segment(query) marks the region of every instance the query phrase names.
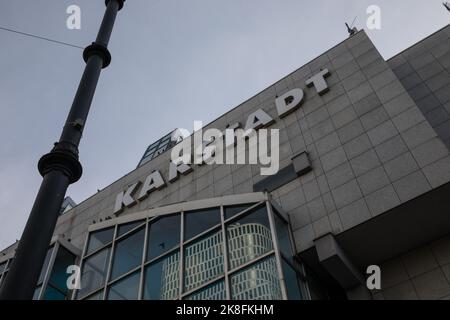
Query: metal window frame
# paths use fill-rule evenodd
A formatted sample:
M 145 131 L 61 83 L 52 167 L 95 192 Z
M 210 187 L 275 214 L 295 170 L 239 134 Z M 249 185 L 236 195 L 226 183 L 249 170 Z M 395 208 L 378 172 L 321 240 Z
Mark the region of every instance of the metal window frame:
M 275 215 L 287 224 L 292 251 L 292 255 L 295 256 L 295 244 L 289 222 L 289 216 L 273 201 L 268 193 L 264 192 L 225 196 L 218 198 L 213 198 L 180 203 L 148 210 L 108 220 L 89 226 L 80 264 L 81 269 L 85 260 L 109 246 L 111 251 L 107 267 L 103 286 L 102 286 L 77 299 L 85 299 L 102 291 L 101 299 L 106 301 L 110 286 L 132 274 L 140 270 L 140 275 L 138 293 L 138 300 L 142 300 L 144 296 L 145 282 L 145 272 L 148 266 L 179 251 L 179 284 L 177 300 L 183 299 L 204 289 L 212 284 L 224 280 L 226 300 L 232 300 L 231 277 L 235 274 L 271 256 L 275 258 L 281 293 L 284 300 L 288 299 L 287 290 L 282 265 L 282 259 L 291 265 L 295 271 L 299 271 L 285 257 L 280 251 L 276 229 Z M 229 271 L 227 228 L 229 224 L 250 214 L 260 207 L 265 207 L 269 223 L 273 246 L 272 250 Z M 203 284 L 188 291 L 184 291 L 185 257 L 184 250 L 186 246 L 195 242 L 215 230 L 222 232 L 223 246 L 224 272 L 220 275 L 203 283 Z M 150 232 L 151 223 L 162 217 L 179 213 L 180 225 L 180 240 L 178 245 L 147 262 L 148 241 Z M 112 280 L 112 267 L 117 242 L 126 238 L 144 226 L 145 231 L 142 260 L 140 265 Z M 185 212 L 216 208 L 220 210 L 220 222 L 188 240 L 184 241 L 185 227 Z M 114 226 L 112 241 L 85 256 L 87 249 L 90 233 Z M 225 220 L 225 206 L 249 204 L 247 208 Z M 120 225 L 140 220 L 144 221 L 118 238 L 118 230 Z M 301 281 L 309 292 L 303 276 Z M 77 297 L 75 291 L 71 298 Z
M 60 247 L 68 251 L 76 257 L 74 263 L 75 265 L 79 263 L 81 259 L 81 250 L 80 250 L 74 246 L 64 238 L 60 236 L 55 236 L 52 240 L 49 246 L 52 250 L 48 265 L 47 266 L 44 277 L 42 281 L 37 283 L 35 287 L 42 287 L 36 300 L 43 300 L 44 294 L 46 291 L 49 284 L 50 277 L 53 270 L 57 255 L 59 252 Z M 73 294 L 75 291 L 68 290 L 67 295 L 66 293 L 66 298 L 71 299 L 73 298 Z M 59 289 L 52 287 L 56 290 L 62 293 Z
M 144 279 L 145 275 L 144 273 L 145 271 L 145 263 L 148 245 L 149 224 L 148 222 L 149 218 L 145 219 L 145 230 L 144 241 L 142 258 L 141 265 L 141 271 L 139 284 L 138 293 L 138 300 L 142 300 L 143 296 Z M 124 234 L 127 235 L 128 233 Z
M 54 245 L 50 245 L 52 246 L 51 250 L 51 255 L 45 273 L 42 284 L 41 285 L 41 289 L 37 298 L 37 300 L 42 300 L 45 291 L 46 291 L 51 271 L 53 267 L 59 247 L 59 243 L 57 241 Z M 36 285 L 38 286 L 41 284 L 39 283 Z
M 126 276 L 129 275 L 134 272 L 141 267 L 142 267 L 142 260 L 144 257 L 145 250 L 143 251 L 142 256 L 141 263 L 135 267 L 117 277 L 113 279 L 109 278 L 108 285 L 110 285 L 122 279 Z M 143 230 L 137 230 L 139 229 L 143 229 L 144 231 L 144 240 L 145 242 L 145 235 L 147 227 L 147 225 L 140 225 L 139 228 L 134 229 L 132 233 L 131 231 L 128 235 L 130 237 L 134 234 L 139 232 Z M 125 238 L 121 236 L 113 241 L 116 246 L 119 242 L 124 241 L 128 238 L 126 236 Z M 113 263 L 114 259 L 113 258 L 110 266 L 111 268 L 111 272 L 110 276 L 112 276 L 112 271 Z M 145 244 L 146 243 L 143 243 L 143 248 L 142 250 L 144 250 Z M 115 250 L 112 254 L 114 253 L 115 256 Z M 118 231 L 118 226 L 117 228 L 117 233 Z
M 309 284 L 307 280 L 306 272 L 303 264 L 295 254 L 297 251 L 296 246 L 291 227 L 290 218 L 275 201 L 273 201 L 269 194 L 269 202 L 275 210 L 274 217 L 277 216 L 283 220 L 287 225 L 289 238 L 290 240 L 291 248 L 293 252 L 293 260 L 297 263 L 295 265 L 280 251 L 281 256 L 283 260 L 291 266 L 297 274 L 301 281 L 299 290 L 302 290 L 302 294 L 304 294 L 306 300 L 311 300 L 311 296 L 310 291 Z
M 223 245 L 224 272 L 225 271 L 224 279 L 225 295 L 227 300 L 231 300 L 231 291 L 230 280 L 228 270 L 229 270 L 228 251 L 228 242 L 226 229 L 225 218 L 225 211 L 224 206 L 221 206 L 220 208 L 222 231 Z
M 112 263 L 115 251 L 115 247 L 116 243 L 114 240 L 117 234 L 118 226 L 119 225 L 116 225 L 114 230 L 113 239 L 111 245 L 111 253 L 110 253 L 108 265 L 106 274 L 103 287 L 104 291 L 103 290 L 103 295 L 102 300 L 106 300 L 106 299 L 108 292 L 108 283 L 109 283 L 112 271 Z
M 181 210 L 180 217 L 181 220 L 180 225 L 180 246 L 179 277 L 179 286 L 178 290 L 179 294 L 177 298 L 177 299 L 181 299 L 183 291 L 184 291 L 184 264 L 185 266 L 184 259 L 184 246 L 185 244 L 184 239 L 185 219 L 185 212 Z
M 271 229 L 273 245 L 274 245 L 275 255 L 279 278 L 279 282 L 282 294 L 283 299 L 286 300 L 288 299 L 287 290 L 286 286 L 285 281 L 284 273 L 282 269 L 281 259 L 281 255 L 279 247 L 278 236 L 276 232 L 276 227 L 274 219 L 274 213 L 272 209 L 272 207 L 269 201 L 266 201 L 266 206 L 270 225 Z
M 0 264 L 3 263 L 5 263 L 5 267 L 3 271 L 0 274 L 0 287 L 3 280 L 4 274 L 8 272 L 9 269 L 8 268 L 11 260 L 12 259 L 8 257 L 7 259 L 0 262 Z

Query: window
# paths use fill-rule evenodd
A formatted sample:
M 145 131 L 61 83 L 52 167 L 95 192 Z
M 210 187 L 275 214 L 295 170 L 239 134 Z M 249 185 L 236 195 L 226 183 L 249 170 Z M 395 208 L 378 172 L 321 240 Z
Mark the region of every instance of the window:
M 267 210 L 265 206 L 262 206 L 251 211 L 249 214 L 238 220 L 228 224 L 227 229 L 228 253 L 230 268 L 233 269 L 273 250 L 273 246 L 270 225 L 268 218 Z
M 185 248 L 184 275 L 184 281 L 185 291 L 189 291 L 198 287 L 211 280 L 216 278 L 224 273 L 223 243 L 222 230 L 205 236 L 188 245 Z
M 48 294 L 51 297 L 58 297 L 57 293 L 54 291 L 58 291 L 62 296 L 66 297 L 68 294 L 67 282 L 69 275 L 66 271 L 67 271 L 67 267 L 75 264 L 76 256 L 61 246 L 59 246 L 55 261 L 52 268 L 44 297 L 44 299 L 49 300 L 54 300 L 52 299 L 46 298 Z
M 85 300 L 102 300 L 103 298 L 103 293 L 104 291 L 102 290 L 84 299 Z
M 146 267 L 145 272 L 144 299 L 151 300 L 171 300 L 176 299 L 179 295 L 179 286 L 180 282 L 179 278 L 180 274 L 180 258 L 179 251 L 164 257 Z
M 44 294 L 42 298 L 44 300 L 65 300 L 66 298 L 66 294 L 55 288 L 51 286 L 47 286 L 47 287 Z
M 282 261 L 282 267 L 284 275 L 288 297 L 289 300 L 302 300 L 302 295 L 299 284 L 297 272 L 294 270 L 292 266 L 287 263 L 283 258 Z
M 258 203 L 253 196 L 250 202 L 215 206 L 182 212 L 171 212 L 145 220 L 139 220 L 125 223 L 94 232 L 89 236 L 89 245 L 83 258 L 82 285 L 78 297 L 85 299 L 128 299 L 165 300 L 183 299 L 187 300 L 244 299 L 301 299 L 309 296 L 298 279 L 298 269 L 293 257 L 289 226 L 275 210 L 268 210 L 270 203 L 265 197 Z M 275 233 L 279 242 L 277 247 L 273 242 Z M 111 247 L 114 252 L 110 259 Z M 51 287 L 58 289 L 56 285 Z
M 293 256 L 293 250 L 289 233 L 289 227 L 287 223 L 279 217 L 277 213 L 275 211 L 274 217 L 275 225 L 280 252 L 284 255 L 286 259 L 291 260 L 292 260 Z
M 225 283 L 223 280 L 216 283 L 210 285 L 198 291 L 197 292 L 186 297 L 186 300 L 225 300 L 226 298 Z
M 188 212 L 185 215 L 185 240 L 188 240 L 197 235 L 221 223 L 220 212 L 219 208 L 211 208 L 213 209 L 208 209 L 196 211 Z
M 281 300 L 282 296 L 280 284 L 278 277 L 275 257 L 272 256 L 254 264 L 234 274 L 231 278 L 232 300 Z
M 81 288 L 79 292 L 79 296 L 82 297 L 89 293 L 90 293 L 103 286 L 106 279 L 106 274 L 109 262 L 110 248 L 108 247 L 88 258 L 84 261 L 82 269 L 81 280 Z
M 32 300 L 63 300 L 70 299 L 71 295 L 67 285 L 67 280 L 70 275 L 66 273 L 68 266 L 75 265 L 78 255 L 67 249 L 66 245 L 70 247 L 69 243 L 64 245 L 59 239 L 56 242 L 52 243 L 47 252 L 38 280 L 33 296 Z
M 4 263 L 0 263 L 0 277 L 1 275 L 6 268 L 6 266 L 7 262 L 2 262 Z
M 113 263 L 112 274 L 111 278 L 114 279 L 123 274 L 141 265 L 142 261 L 143 247 L 144 241 L 145 229 L 141 228 L 140 230 L 125 238 L 119 241 L 116 246 Z
M 179 245 L 180 239 L 180 226 L 181 218 L 179 214 L 161 218 L 155 221 L 150 223 L 149 227 L 149 231 L 147 251 L 147 261 L 151 260 L 161 255 Z
M 247 209 L 253 205 L 254 204 L 248 204 L 244 205 L 240 205 L 232 206 L 225 207 L 225 219 L 229 219 L 241 212 Z
M 124 224 L 118 227 L 117 237 L 120 237 L 130 231 L 136 228 L 141 225 L 145 222 L 144 220 L 140 220 L 136 222 L 132 222 Z
M 136 272 L 131 275 L 124 278 L 111 285 L 108 292 L 107 300 L 137 300 L 138 296 L 139 281 L 140 277 L 140 272 Z
M 108 229 L 97 231 L 90 234 L 88 248 L 86 252 L 91 253 L 107 244 L 111 242 L 114 234 L 114 228 L 108 228 Z
M 8 263 L 8 261 L 7 261 L 0 263 L 0 287 L 1 287 L 3 280 L 6 276 L 7 272 L 6 268 Z

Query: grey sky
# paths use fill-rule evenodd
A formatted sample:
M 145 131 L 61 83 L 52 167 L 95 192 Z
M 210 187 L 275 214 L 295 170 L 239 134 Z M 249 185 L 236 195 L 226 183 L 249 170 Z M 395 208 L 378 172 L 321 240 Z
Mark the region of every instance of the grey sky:
M 70 187 L 68 193 L 75 201 L 80 202 L 135 168 L 147 145 L 177 127 L 192 129 L 193 120 L 209 122 L 301 66 L 347 37 L 344 23 L 358 16 L 356 27 L 365 27 L 367 5 L 376 4 L 382 8 L 382 30 L 376 31 L 366 30 L 384 57 L 388 58 L 449 23 L 450 15 L 443 7 L 440 0 L 345 0 L 341 1 L 263 0 L 128 0 L 124 9 L 119 14 L 110 46 L 114 62 L 102 74 L 80 149 L 84 173 L 81 181 Z M 48 151 L 58 138 L 84 66 L 79 49 L 62 46 L 10 33 L 0 30 L 0 110 L 1 114 L 0 139 L 0 249 L 14 242 L 21 234 L 41 180 L 36 167 L 39 157 Z M 36 34 L 82 46 L 94 40 L 104 9 L 104 0 L 0 0 L 0 26 Z M 66 9 L 72 3 L 82 8 L 82 30 L 67 30 L 65 23 L 67 18 Z

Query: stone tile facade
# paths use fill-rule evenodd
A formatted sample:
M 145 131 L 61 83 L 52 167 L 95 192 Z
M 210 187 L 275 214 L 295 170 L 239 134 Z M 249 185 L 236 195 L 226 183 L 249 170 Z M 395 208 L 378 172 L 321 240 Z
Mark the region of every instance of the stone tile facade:
M 280 168 L 290 165 L 292 156 L 307 150 L 313 170 L 271 192 L 273 198 L 289 215 L 297 251 L 301 253 L 313 247 L 316 239 L 329 233 L 339 235 L 425 193 L 434 190 L 450 181 L 450 156 L 446 145 L 450 146 L 449 68 L 450 54 L 448 38 L 450 30 L 448 26 L 443 30 L 386 62 L 363 30 L 359 32 L 206 126 L 222 130 L 236 121 L 242 123 L 254 111 L 261 108 L 277 121 L 268 129 L 280 129 Z M 450 297 L 450 239 L 447 237 L 412 251 L 383 264 L 383 290 L 373 295 L 375 299 L 429 299 Z M 253 192 L 253 185 L 262 180 L 258 166 L 244 165 L 195 166 L 192 172 L 151 195 L 133 207 L 124 209 L 123 215 L 179 202 Z M 167 178 L 171 151 L 167 151 L 151 161 L 133 171 L 83 202 L 60 218 L 54 234 L 62 234 L 80 249 L 84 246 L 89 225 L 112 216 L 116 195 L 157 169 Z M 275 98 L 295 88 L 305 88 L 305 101 L 301 108 L 281 119 L 277 117 Z M 305 81 L 325 67 L 332 73 L 326 80 L 329 86 L 327 94 L 319 95 L 314 88 L 306 88 Z

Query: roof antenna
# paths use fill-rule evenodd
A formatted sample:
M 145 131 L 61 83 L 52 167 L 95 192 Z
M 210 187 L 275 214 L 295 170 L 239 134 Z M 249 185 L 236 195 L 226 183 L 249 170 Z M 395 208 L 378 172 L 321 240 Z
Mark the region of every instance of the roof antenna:
M 356 16 L 351 24 L 351 26 L 348 25 L 348 23 L 345 23 L 345 24 L 347 28 L 347 32 L 348 32 L 350 37 L 357 33 L 358 31 L 356 27 L 353 27 L 354 24 L 357 18 L 357 16 Z
M 446 2 L 443 3 L 443 4 L 445 8 L 449 11 L 450 11 L 450 3 Z

